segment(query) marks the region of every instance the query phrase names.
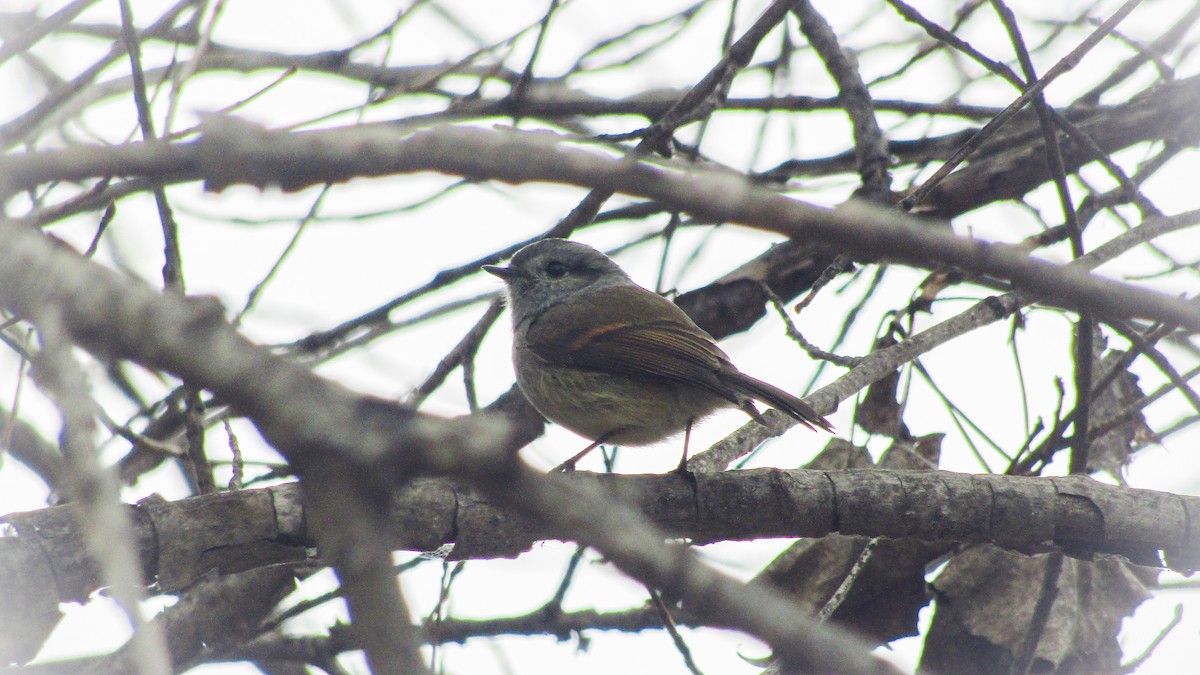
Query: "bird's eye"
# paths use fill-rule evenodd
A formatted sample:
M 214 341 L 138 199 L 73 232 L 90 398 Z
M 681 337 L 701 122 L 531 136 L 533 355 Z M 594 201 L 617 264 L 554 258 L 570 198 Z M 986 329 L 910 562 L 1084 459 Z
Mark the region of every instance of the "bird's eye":
M 555 279 L 561 278 L 567 275 L 568 269 L 566 265 L 559 261 L 549 261 L 545 267 L 545 272 L 547 277 Z

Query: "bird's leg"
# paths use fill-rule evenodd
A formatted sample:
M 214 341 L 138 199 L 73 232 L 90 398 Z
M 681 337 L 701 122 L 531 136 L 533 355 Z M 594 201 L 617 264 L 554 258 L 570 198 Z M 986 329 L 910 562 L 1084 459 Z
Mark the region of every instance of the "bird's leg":
M 679 464 L 673 473 L 684 474 L 688 472 L 687 466 L 688 455 L 688 451 L 690 440 L 690 435 L 693 421 L 689 420 L 685 428 L 685 433 L 682 456 Z
M 561 464 L 554 468 L 553 472 L 573 472 L 577 462 L 612 437 L 617 432 L 608 432 L 579 452 Z

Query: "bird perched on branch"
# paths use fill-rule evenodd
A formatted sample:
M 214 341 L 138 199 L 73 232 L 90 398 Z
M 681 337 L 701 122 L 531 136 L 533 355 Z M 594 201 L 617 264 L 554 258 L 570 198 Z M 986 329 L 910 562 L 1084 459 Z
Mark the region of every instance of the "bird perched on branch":
M 483 269 L 504 281 L 513 315 L 513 358 L 518 386 L 535 408 L 548 419 L 594 442 L 562 466 L 569 467 L 601 443 L 637 446 L 656 443 L 684 431 L 689 435 L 692 425 L 721 408 L 736 407 L 760 423 L 764 420 L 753 401 L 765 402 L 807 426 L 832 431 L 832 425 L 805 402 L 775 386 L 740 372 L 708 333 L 704 332 L 673 302 L 636 284 L 612 259 L 587 245 L 561 239 L 545 239 L 524 247 L 515 254 L 507 267 L 485 265 Z M 687 458 L 687 438 L 680 470 Z

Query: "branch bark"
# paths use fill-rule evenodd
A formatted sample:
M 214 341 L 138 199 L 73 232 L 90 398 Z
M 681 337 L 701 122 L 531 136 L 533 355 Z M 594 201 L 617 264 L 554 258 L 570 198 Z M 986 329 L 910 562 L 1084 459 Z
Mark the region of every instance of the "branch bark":
M 961 474 L 943 471 L 754 469 L 695 475 L 695 484 L 674 475 L 612 475 L 577 472 L 564 480 L 603 492 L 611 499 L 632 504 L 669 536 L 700 544 L 718 541 L 823 536 L 834 533 L 968 543 L 988 543 L 1024 553 L 1059 551 L 1084 560 L 1097 555 L 1119 555 L 1144 566 L 1167 564 L 1183 572 L 1200 567 L 1200 497 L 1124 488 L 1077 476 L 1056 478 Z M 193 497 L 173 502 L 151 497 L 130 508 L 142 559 L 147 565 L 146 583 L 156 582 L 165 593 L 181 589 L 215 570 L 223 574 L 306 560 L 306 550 L 315 543 L 308 529 L 299 487 L 295 484 Z M 537 542 L 563 535 L 463 482 L 439 478 L 418 479 L 394 493 L 383 541 L 393 550 L 432 551 L 453 543 L 452 559 L 511 558 L 531 549 Z M 81 601 L 102 584 L 100 576 L 86 556 L 81 529 L 65 505 L 0 517 L 18 533 L 0 540 L 0 569 L 28 569 L 28 560 L 42 560 L 47 573 L 30 576 L 53 584 L 38 592 L 58 602 Z

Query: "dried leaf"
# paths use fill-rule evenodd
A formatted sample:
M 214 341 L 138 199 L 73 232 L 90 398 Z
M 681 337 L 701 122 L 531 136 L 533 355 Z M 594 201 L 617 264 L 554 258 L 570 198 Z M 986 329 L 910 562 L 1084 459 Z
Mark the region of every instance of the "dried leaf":
M 1008 673 L 1033 618 L 1050 553 L 1028 556 L 989 546 L 975 546 L 956 556 L 933 583 L 937 597 L 934 621 L 926 638 L 921 668 L 934 672 Z M 1145 571 L 1114 559 L 1089 562 L 1066 558 L 1057 579 L 1057 594 L 1038 642 L 1030 672 L 1083 673 L 1119 672 L 1121 653 L 1117 638 L 1122 620 L 1150 595 L 1146 586 L 1154 577 L 1139 578 Z
M 946 434 L 942 433 L 935 433 L 911 440 L 896 440 L 881 458 L 880 468 L 916 470 L 928 470 L 937 469 L 939 463 L 941 444 Z
M 855 414 L 855 422 L 867 432 L 895 438 L 910 438 L 911 436 L 901 417 L 902 410 L 896 396 L 900 373 L 896 370 L 869 386 L 863 401 L 858 407 Z M 875 350 L 885 349 L 896 344 L 895 336 L 890 331 L 877 340 L 874 346 Z
M 1119 477 L 1121 471 L 1128 463 L 1135 446 L 1155 437 L 1154 433 L 1147 424 L 1144 416 L 1139 412 L 1124 423 L 1100 437 L 1091 440 L 1089 454 L 1089 469 L 1093 471 L 1104 471 Z M 1126 369 L 1117 376 L 1113 383 L 1093 398 L 1090 405 L 1091 426 L 1095 427 L 1118 415 L 1130 405 L 1145 397 L 1138 384 L 1138 378 Z M 1124 352 L 1110 351 L 1099 359 L 1099 354 L 1105 343 L 1098 339 L 1097 356 L 1094 361 L 1093 371 L 1096 378 L 1102 377 L 1124 358 Z
M 822 451 L 803 467 L 804 468 L 817 470 L 830 470 L 872 468 L 876 465 L 869 452 L 864 448 L 835 437 L 830 440 Z

